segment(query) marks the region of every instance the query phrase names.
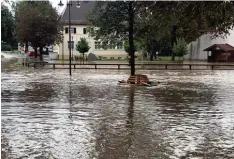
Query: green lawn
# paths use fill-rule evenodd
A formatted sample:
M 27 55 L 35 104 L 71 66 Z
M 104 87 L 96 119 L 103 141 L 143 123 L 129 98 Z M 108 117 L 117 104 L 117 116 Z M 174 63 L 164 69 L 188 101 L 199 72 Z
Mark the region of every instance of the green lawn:
M 159 58 L 163 59 L 161 60 L 164 61 L 171 61 L 171 56 L 160 56 Z M 179 57 L 175 56 L 175 61 L 178 61 L 179 59 Z
M 14 49 L 11 53 L 19 54 L 20 52 L 21 51 L 15 50 Z

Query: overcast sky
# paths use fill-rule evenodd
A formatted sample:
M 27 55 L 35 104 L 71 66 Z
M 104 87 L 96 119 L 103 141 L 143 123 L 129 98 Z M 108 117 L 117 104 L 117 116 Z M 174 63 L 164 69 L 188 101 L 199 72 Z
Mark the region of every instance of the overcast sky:
M 48 0 L 52 3 L 53 7 L 55 7 L 58 11 L 60 13 L 64 10 L 66 6 L 67 0 L 62 0 L 62 3 L 65 5 L 63 7 L 59 7 L 58 5 L 60 1 L 61 0 Z M 9 7 L 10 10 L 11 8 L 9 4 L 8 6 L 8 4 L 3 1 L 5 0 L 1 0 L 1 2 L 2 2 Z M 11 0 L 14 1 L 23 1 L 21 0 Z
M 54 7 L 59 11 L 57 12 L 61 13 L 65 7 L 67 2 L 67 0 L 62 0 L 62 4 L 63 2 L 64 6 L 60 7 L 58 5 L 60 1 L 61 0 L 48 0 L 52 3 L 53 7 Z

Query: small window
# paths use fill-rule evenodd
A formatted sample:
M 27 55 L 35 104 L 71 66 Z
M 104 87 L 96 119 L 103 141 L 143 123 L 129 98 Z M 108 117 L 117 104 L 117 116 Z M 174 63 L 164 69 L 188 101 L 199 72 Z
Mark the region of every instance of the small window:
M 118 57 L 118 60 L 121 60 L 121 57 Z
M 117 45 L 117 49 L 123 49 L 123 47 L 122 43 L 120 43 Z
M 76 28 L 74 28 L 74 34 L 76 34 Z
M 100 49 L 101 47 L 101 46 L 100 42 L 95 42 L 95 49 Z
M 65 28 L 65 32 L 67 35 L 68 31 L 68 27 Z
M 109 45 L 109 49 L 115 49 L 115 43 L 111 42 Z
M 114 57 L 110 57 L 111 60 L 114 60 Z
M 83 34 L 86 34 L 86 28 L 83 28 Z

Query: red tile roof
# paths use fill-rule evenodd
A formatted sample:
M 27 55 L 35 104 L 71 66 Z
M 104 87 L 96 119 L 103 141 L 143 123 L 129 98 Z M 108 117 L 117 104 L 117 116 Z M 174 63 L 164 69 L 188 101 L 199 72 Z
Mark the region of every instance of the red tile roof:
M 211 51 L 216 50 L 217 47 L 226 52 L 230 51 L 234 51 L 234 47 L 226 43 L 227 44 L 215 44 L 203 50 L 204 51 Z

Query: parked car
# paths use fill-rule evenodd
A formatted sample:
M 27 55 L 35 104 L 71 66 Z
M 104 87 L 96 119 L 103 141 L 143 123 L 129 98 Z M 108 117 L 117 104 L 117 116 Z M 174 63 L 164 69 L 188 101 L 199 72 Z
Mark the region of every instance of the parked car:
M 28 51 L 27 54 L 29 56 L 35 56 L 35 51 Z M 45 55 L 49 55 L 49 53 L 50 52 L 46 51 L 43 50 L 42 54 Z M 37 54 L 38 55 L 40 55 L 40 51 L 38 49 Z
M 35 56 L 35 51 L 28 51 L 27 54 L 29 56 Z M 37 51 L 37 55 L 40 55 L 40 53 L 41 52 Z

